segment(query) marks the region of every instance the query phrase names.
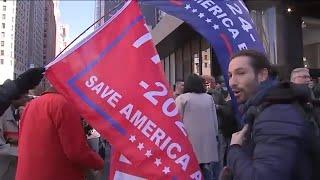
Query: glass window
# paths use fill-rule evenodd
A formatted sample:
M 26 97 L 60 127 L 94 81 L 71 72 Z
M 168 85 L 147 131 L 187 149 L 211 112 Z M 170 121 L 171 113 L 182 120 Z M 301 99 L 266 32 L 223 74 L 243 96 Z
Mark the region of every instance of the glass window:
M 170 54 L 170 81 L 171 85 L 175 84 L 175 73 L 176 75 L 175 68 L 175 53 L 171 53 L 173 54 Z
M 4 53 L 4 49 L 3 51 L 2 49 L 0 55 L 2 55 L 3 57 Z
M 5 26 L 5 23 L 2 23 L 2 27 L 4 30 Z
M 165 60 L 163 59 L 162 58 L 161 63 L 163 70 L 165 70 Z
M 200 75 L 200 59 L 199 55 L 200 47 L 200 39 L 197 38 L 197 39 L 192 40 L 191 48 L 192 56 L 192 72 L 196 74 Z
M 202 75 L 211 75 L 211 57 L 210 59 L 211 53 L 210 48 L 207 49 L 202 51 Z
M 6 16 L 5 14 L 2 14 L 2 18 L 3 20 L 7 17 Z
M 251 10 L 250 13 L 254 23 L 255 23 L 258 34 L 259 35 L 261 39 L 267 54 L 272 64 L 277 64 L 278 62 L 277 58 L 278 54 L 277 49 L 277 23 L 274 23 L 278 20 L 277 19 L 276 7 L 270 7 L 270 8 L 259 10 Z
M 190 42 L 189 42 L 185 44 L 183 48 L 183 56 L 182 54 L 183 59 L 183 63 L 184 79 L 188 79 L 187 78 L 192 72 L 191 73 L 192 68 L 192 64 L 191 62 L 192 58 L 191 51 L 191 46 Z
M 201 40 L 201 58 L 202 56 L 201 60 L 202 66 L 201 64 L 202 75 L 210 75 L 211 77 L 211 51 L 209 43 L 203 38 Z
M 4 60 L 2 59 L 0 59 L 0 64 L 4 64 Z
M 176 51 L 175 55 L 176 54 L 175 58 L 176 70 L 176 82 L 177 80 L 182 81 L 184 80 L 183 75 L 183 61 L 182 52 L 182 48 L 180 48 Z
M 165 59 L 165 72 L 167 80 L 170 82 L 170 59 L 168 55 Z
M 3 6 L 3 11 L 6 11 L 6 6 Z
M 4 44 L 4 41 L 1 41 L 1 45 L 3 48 Z

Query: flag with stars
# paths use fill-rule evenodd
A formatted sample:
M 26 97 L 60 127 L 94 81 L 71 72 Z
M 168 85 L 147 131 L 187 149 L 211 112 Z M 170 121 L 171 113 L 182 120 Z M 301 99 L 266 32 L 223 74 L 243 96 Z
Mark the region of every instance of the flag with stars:
M 70 50 L 46 66 L 46 75 L 55 89 L 69 100 L 79 112 L 108 142 L 131 162 L 135 172 L 134 174 L 138 174 L 148 179 L 170 179 L 174 177 L 181 179 L 201 179 L 201 173 L 183 124 L 180 117 L 168 83 L 166 79 L 157 53 L 153 44 L 151 34 L 148 30 L 136 1 L 127 1 L 121 9 L 102 27 L 94 32 Z
M 181 19 L 192 26 L 194 30 L 203 35 L 203 37 L 207 39 L 213 47 L 218 58 L 222 70 L 226 72 L 230 56 L 233 53 L 243 49 L 254 49 L 264 53 L 264 48 L 257 34 L 255 27 L 248 10 L 242 0 L 169 0 L 167 1 L 144 1 L 145 4 L 153 5 L 169 14 Z
M 184 21 L 193 27 L 195 31 L 199 32 L 212 46 L 216 55 L 223 75 L 228 86 L 228 66 L 231 54 L 244 49 L 253 49 L 261 52 L 265 52 L 264 48 L 258 36 L 253 22 L 247 8 L 242 0 L 187 0 L 149 1 L 145 0 L 145 4 L 153 5 L 166 12 Z M 236 106 L 235 99 L 231 92 L 231 97 L 232 97 L 234 106 Z M 228 87 L 230 92 L 230 88 Z

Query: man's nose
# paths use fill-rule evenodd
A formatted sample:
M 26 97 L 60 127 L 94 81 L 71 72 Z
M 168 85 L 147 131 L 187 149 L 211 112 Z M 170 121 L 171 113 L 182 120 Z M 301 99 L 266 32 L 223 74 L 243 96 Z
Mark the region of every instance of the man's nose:
M 229 76 L 229 86 L 232 87 L 236 86 L 237 84 L 237 78 L 235 76 L 231 76 L 230 78 Z

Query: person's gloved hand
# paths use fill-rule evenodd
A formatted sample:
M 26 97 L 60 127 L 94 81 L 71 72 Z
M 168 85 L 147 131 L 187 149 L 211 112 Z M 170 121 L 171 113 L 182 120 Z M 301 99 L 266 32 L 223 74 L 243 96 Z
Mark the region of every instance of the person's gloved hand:
M 18 77 L 15 81 L 15 83 L 17 86 L 20 92 L 26 92 L 31 89 L 32 89 L 39 84 L 43 77 L 43 73 L 45 72 L 45 68 L 41 67 L 39 68 L 32 68 L 21 74 Z

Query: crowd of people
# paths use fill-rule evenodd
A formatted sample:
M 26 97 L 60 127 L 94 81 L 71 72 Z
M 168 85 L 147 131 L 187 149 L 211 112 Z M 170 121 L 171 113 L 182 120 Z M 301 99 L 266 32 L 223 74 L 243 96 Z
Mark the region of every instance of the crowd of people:
M 233 94 L 229 94 L 222 81 L 216 81 L 213 76 L 192 74 L 184 81 L 177 81 L 174 87 L 174 95 L 175 101 L 205 180 L 271 180 L 315 180 L 320 179 L 320 155 L 319 114 L 320 84 L 312 79 L 307 68 L 297 68 L 292 71 L 290 81 L 280 81 L 265 55 L 253 50 L 242 50 L 231 57 L 228 69 L 229 86 Z M 90 127 L 69 102 L 52 87 L 40 96 L 34 99 L 26 93 L 40 83 L 45 70 L 41 68 L 32 68 L 22 74 L 15 80 L 7 80 L 0 88 L 0 179 L 8 180 L 15 179 L 19 180 L 94 179 L 106 179 L 110 165 L 110 145 L 100 137 L 99 133 Z

